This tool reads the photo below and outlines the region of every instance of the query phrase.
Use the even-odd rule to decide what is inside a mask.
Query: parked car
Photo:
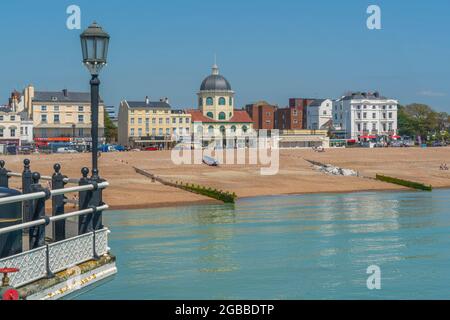
[[[447,145],[445,142],[440,141],[437,141],[433,142],[432,146],[435,147],[443,147]]]
[[[405,147],[405,146],[403,142],[403,141],[398,140],[396,141],[391,142],[391,147]]]
[[[76,150],[65,147],[61,148],[58,148],[56,152],[59,153],[70,154],[75,153],[79,153]]]
[[[156,147],[148,147],[144,148],[144,151],[158,151],[158,148]]]

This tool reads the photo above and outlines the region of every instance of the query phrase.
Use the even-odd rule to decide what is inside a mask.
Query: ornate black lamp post
[[[98,158],[98,129],[99,89],[100,81],[98,77],[100,71],[107,62],[107,55],[110,36],[95,22],[80,35],[83,58],[83,62],[92,76],[90,83],[91,87],[91,123],[92,151],[92,180],[98,180],[99,174],[97,162]]]
[[[106,65],[109,41],[110,37],[98,24],[94,22],[80,35],[83,58],[83,62],[89,71],[92,77],[90,81],[91,89],[91,118],[92,156],[92,175],[90,179],[87,177],[89,172],[88,168],[82,168],[83,177],[80,181],[80,185],[87,184],[97,185],[97,183],[104,181],[99,177],[98,162],[98,138],[99,94],[99,88],[100,82],[98,76],[102,68]],[[95,231],[102,228],[102,213],[96,211],[92,214],[85,215],[79,217],[79,234],[84,234],[88,232],[94,231],[94,242],[95,240]],[[102,202],[102,194],[101,189],[93,188],[95,190],[79,194],[79,208],[97,208]]]

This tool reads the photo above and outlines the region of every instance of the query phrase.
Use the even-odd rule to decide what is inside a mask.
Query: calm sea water
[[[110,245],[117,258],[119,272],[115,279],[79,297],[83,299],[382,299],[450,299],[450,190],[439,190],[432,193],[416,192],[286,196],[257,198],[241,200],[235,205],[220,205],[113,212],[105,214],[105,222],[112,230]],[[366,287],[367,271],[369,265],[378,265],[381,269],[381,290],[371,291]]]

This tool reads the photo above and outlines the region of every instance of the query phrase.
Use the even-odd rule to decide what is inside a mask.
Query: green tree
[[[104,114],[105,134],[106,141],[109,143],[114,142],[116,142],[118,137],[118,129],[113,123],[109,117],[108,113],[106,111]]]

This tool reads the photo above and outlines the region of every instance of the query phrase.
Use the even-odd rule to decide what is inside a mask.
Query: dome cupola
[[[200,89],[200,91],[232,91],[231,86],[227,79],[221,75],[219,73],[219,69],[218,67],[215,63],[212,68],[212,74],[205,78],[202,83]]]

